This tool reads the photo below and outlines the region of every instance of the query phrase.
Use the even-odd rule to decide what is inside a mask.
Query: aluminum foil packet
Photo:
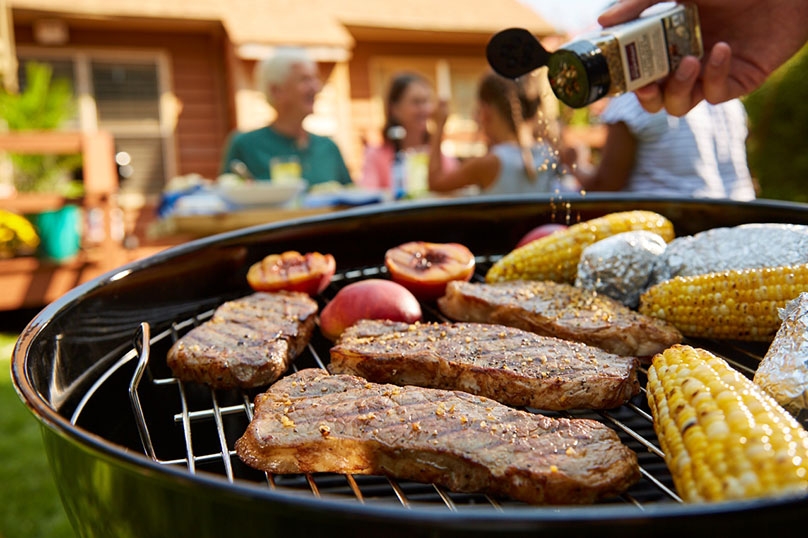
[[[647,231],[631,231],[614,235],[594,243],[583,250],[577,269],[576,286],[603,294],[619,301],[628,307],[636,308],[641,294],[646,288],[657,260],[666,250],[666,241],[657,234]]]
[[[808,415],[808,292],[804,292],[778,311],[783,321],[773,341],[755,373],[753,381],[785,408],[804,423]]]
[[[688,236],[679,237],[669,243],[664,254],[660,256],[654,268],[650,283],[655,284],[679,276],[688,276],[732,269],[740,269],[800,264],[808,262],[808,226],[800,225],[771,223],[742,224],[735,227],[716,228]]]

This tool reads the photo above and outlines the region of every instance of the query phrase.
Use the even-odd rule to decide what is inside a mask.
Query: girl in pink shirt
[[[363,169],[359,182],[359,186],[370,189],[389,190],[393,187],[392,173],[395,156],[400,151],[414,150],[428,152],[430,134],[428,130],[428,123],[435,111],[436,105],[432,89],[428,81],[420,75],[413,73],[402,73],[392,78],[385,103],[386,122],[382,131],[383,142],[380,146],[369,147],[366,151]],[[444,167],[451,169],[457,167],[457,160],[443,155]]]

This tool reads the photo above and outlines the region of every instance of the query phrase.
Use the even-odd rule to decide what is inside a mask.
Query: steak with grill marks
[[[331,375],[321,369],[307,369],[283,378],[255,398],[255,414],[243,436],[235,443],[236,452],[246,464],[267,472],[280,474],[325,472],[386,475],[401,479],[435,483],[457,492],[477,492],[507,497],[533,504],[585,504],[620,494],[637,481],[640,475],[636,454],[623,444],[613,430],[595,420],[552,418],[514,409],[489,399],[463,392],[373,383],[357,376]]]
[[[452,320],[501,324],[549,336],[586,343],[619,355],[649,357],[683,340],[682,335],[676,328],[658,319],[643,315],[604,295],[567,284],[545,281],[515,281],[484,284],[454,281],[449,283],[444,296],[438,299],[438,306],[442,313]]]
[[[217,389],[250,388],[264,386],[278,379],[307,345],[313,332],[318,305],[308,294],[296,292],[259,292],[221,305],[210,320],[191,330],[174,343],[167,354],[167,364],[178,379],[208,384]]]
[[[562,410],[582,408],[601,409],[617,407],[639,392],[636,358],[613,355],[593,346],[539,335],[511,327],[476,323],[418,323],[411,325],[399,322],[363,320],[345,330],[330,352],[331,358],[328,368],[332,373],[357,375],[376,382],[459,390],[488,397],[507,405],[524,406],[547,410]]]

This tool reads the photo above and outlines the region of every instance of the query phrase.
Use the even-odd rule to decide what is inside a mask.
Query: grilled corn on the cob
[[[723,271],[692,276],[674,278],[651,287],[641,296],[639,309],[641,313],[662,319],[678,328],[684,336],[755,341],[769,341],[773,339],[781,323],[778,311],[804,291],[808,291],[808,264],[799,265]]]
[[[493,265],[486,275],[486,281],[491,282],[514,280],[550,280],[560,282],[571,283],[575,280],[578,264],[584,248],[602,239],[623,232],[645,230],[659,234],[667,243],[674,238],[673,224],[662,215],[651,211],[635,210],[636,211],[617,212],[576,224],[513,250]]]
[[[734,500],[808,491],[808,434],[797,421],[757,386],[721,359],[704,350],[682,345],[675,345],[654,357],[648,372],[647,398],[652,412],[654,427],[678,493],[687,502]]]

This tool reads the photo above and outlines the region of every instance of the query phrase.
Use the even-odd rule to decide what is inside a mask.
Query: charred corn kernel
[[[755,341],[769,341],[773,339],[781,323],[778,311],[803,291],[808,291],[808,264],[799,265],[725,271],[685,277],[677,277],[653,286],[641,296],[639,309],[641,313],[662,319],[679,329],[684,336]]]
[[[734,500],[808,491],[808,432],[784,409],[750,380],[729,366],[727,362],[705,350],[683,345],[675,345],[654,357],[648,372],[647,398],[652,413],[654,428],[678,493],[687,502]]]
[[[571,283],[575,280],[579,261],[584,248],[597,241],[622,232],[645,230],[658,234],[668,243],[674,238],[673,224],[662,215],[650,211],[636,210],[635,211],[617,212],[576,224],[513,250],[493,265],[486,274],[486,281],[491,282],[514,280],[548,280]]]

